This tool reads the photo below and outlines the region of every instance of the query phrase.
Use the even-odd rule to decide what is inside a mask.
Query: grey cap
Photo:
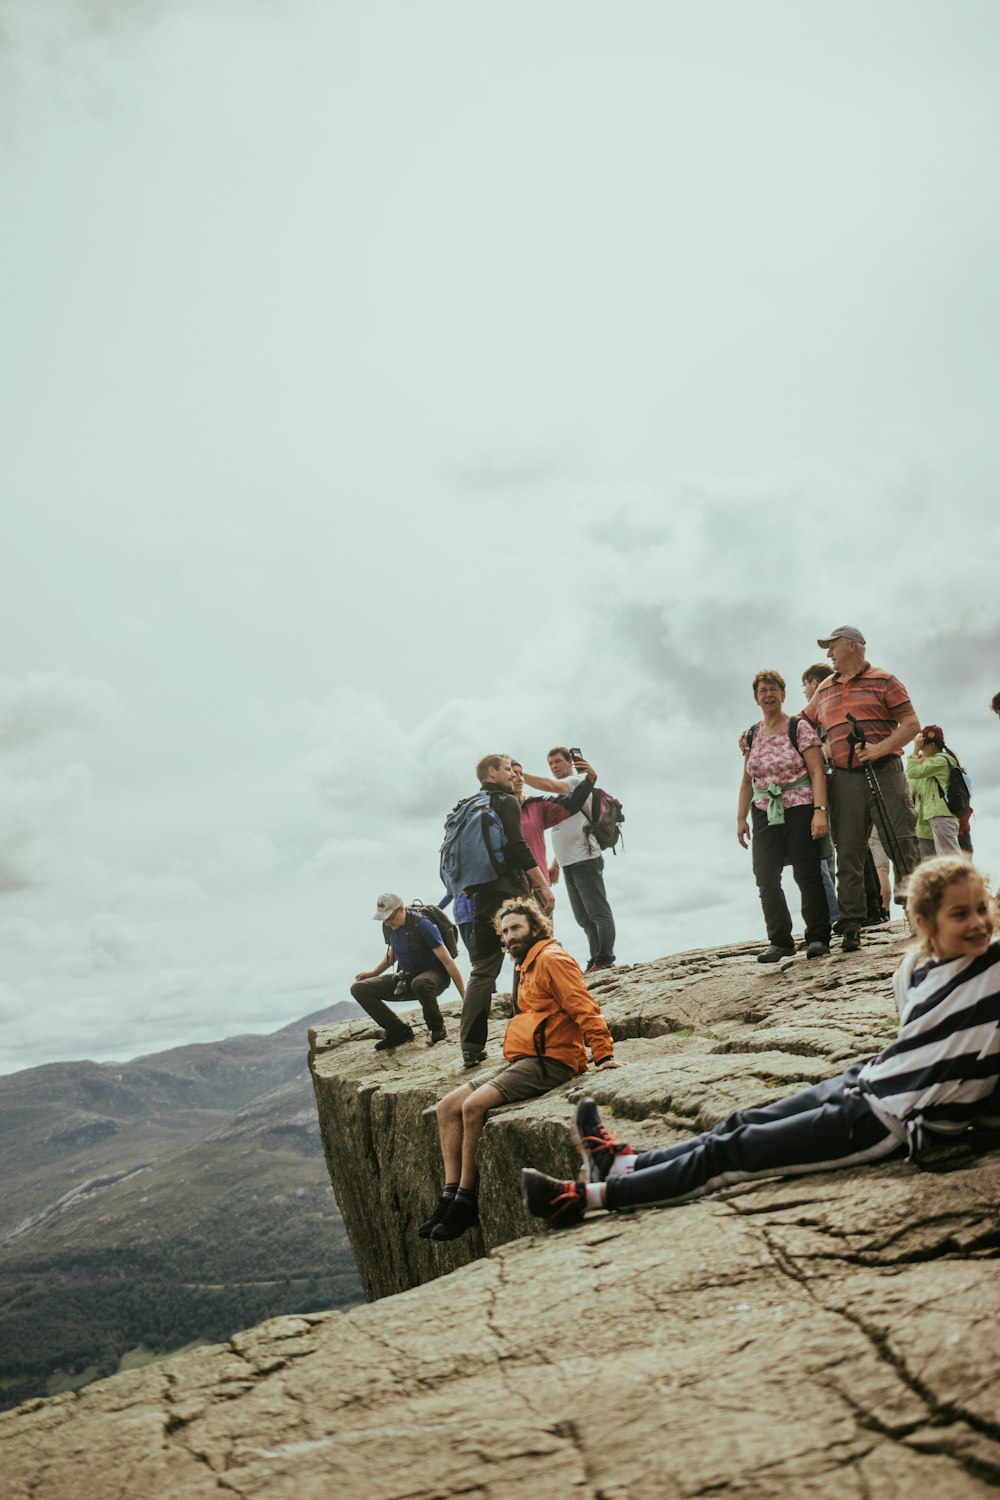
[[[818,639],[817,644],[824,649],[828,648],[834,640],[841,639],[851,641],[863,646],[866,644],[865,637],[856,627],[848,626],[837,627],[827,638]]]
[[[403,899],[398,895],[387,891],[378,897],[373,919],[384,922],[404,904]]]

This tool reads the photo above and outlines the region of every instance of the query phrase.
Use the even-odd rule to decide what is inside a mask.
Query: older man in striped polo
[[[823,731],[833,771],[829,784],[833,835],[837,857],[837,893],[844,952],[858,951],[867,910],[864,882],[864,860],[874,819],[885,849],[898,849],[899,862],[895,870],[896,886],[919,862],[914,809],[902,765],[902,749],[919,731],[919,721],[905,687],[896,677],[866,661],[864,634],[853,626],[841,626],[817,644],[827,651],[833,670],[803,709],[803,716]],[[888,843],[865,768],[874,772],[890,825]],[[865,745],[854,741],[854,719],[865,734]]]

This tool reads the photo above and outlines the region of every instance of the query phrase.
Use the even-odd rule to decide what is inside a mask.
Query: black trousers
[[[482,1051],[486,1044],[494,984],[503,966],[506,952],[493,925],[493,919],[503,902],[512,896],[530,895],[530,884],[523,872],[517,871],[490,884],[474,888],[472,892],[474,906],[470,952],[472,967],[467,984],[460,1025],[460,1041],[464,1050]]]
[[[823,884],[821,867],[822,841],[811,838],[812,803],[785,809],[785,823],[769,825],[764,811],[754,806],[752,810],[753,823],[752,860],[769,942],[781,947],[792,948],[792,921],[782,887],[782,871],[785,864],[790,862],[795,883],[799,886],[806,941],[828,943],[831,935],[829,908]]]

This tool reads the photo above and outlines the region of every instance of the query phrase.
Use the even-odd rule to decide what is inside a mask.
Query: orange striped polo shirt
[[[854,730],[846,716],[848,712],[854,715],[871,744],[886,738],[914,711],[904,684],[888,672],[865,663],[859,674],[844,681],[835,673],[818,687],[812,698],[801,711],[805,718],[825,732],[828,751],[834,767],[847,768],[850,752],[848,737]],[[903,751],[897,750],[895,754],[900,757]]]

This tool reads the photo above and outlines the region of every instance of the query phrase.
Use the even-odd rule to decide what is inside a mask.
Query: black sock
[[[476,1202],[476,1194],[475,1190],[468,1190],[458,1187],[456,1193],[456,1202],[464,1204],[468,1206],[474,1206]]]
[[[446,1199],[454,1199],[458,1191],[458,1182],[454,1183],[445,1183],[442,1192],[442,1197]]]

